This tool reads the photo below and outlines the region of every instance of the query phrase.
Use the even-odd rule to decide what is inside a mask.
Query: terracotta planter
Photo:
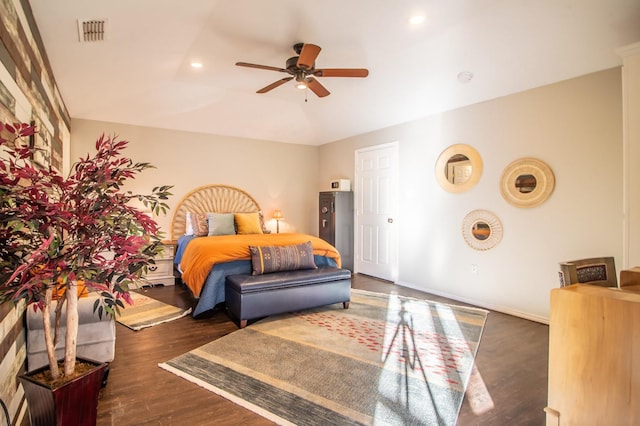
[[[98,398],[104,374],[108,364],[85,359],[77,359],[81,361],[96,364],[96,368],[57,388],[52,389],[34,380],[31,376],[47,369],[48,365],[25,375],[18,376],[24,389],[29,409],[31,426],[70,425],[94,426],[96,422]]]

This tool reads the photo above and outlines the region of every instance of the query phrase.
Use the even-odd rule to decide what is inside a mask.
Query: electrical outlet
[[[478,273],[478,265],[476,264],[472,264],[471,267],[471,273],[475,275],[476,274]]]

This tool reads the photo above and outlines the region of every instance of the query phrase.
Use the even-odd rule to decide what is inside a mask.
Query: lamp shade
[[[282,214],[281,210],[278,209],[274,211],[272,218],[276,220],[283,220],[284,218],[283,214]]]

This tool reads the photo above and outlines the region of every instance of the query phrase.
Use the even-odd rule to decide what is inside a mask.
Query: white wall
[[[238,138],[234,138],[86,120],[74,119],[71,124],[71,157],[74,161],[90,152],[95,152],[95,140],[103,133],[110,135],[116,134],[122,139],[131,141],[124,154],[135,161],[152,163],[157,169],[144,171],[128,188],[138,192],[149,193],[154,186],[174,185],[169,203],[172,207],[189,191],[203,185],[215,183],[226,184],[238,187],[249,193],[259,202],[268,220],[275,209],[281,209],[286,219],[280,223],[280,232],[299,232],[317,235],[317,223],[314,218],[317,208],[318,147]],[[158,217],[157,221],[168,235],[171,212],[165,217]],[[270,220],[266,223],[275,230],[275,221]]]
[[[624,175],[623,194],[624,204],[623,265],[627,268],[640,265],[640,240],[638,236],[640,232],[640,169],[636,166],[640,161],[640,122],[638,118],[640,114],[640,42],[619,49],[618,53],[623,57],[622,79],[623,83],[623,137]]]
[[[320,148],[320,183],[341,177],[354,178],[354,149],[395,141],[400,144],[400,218],[395,222],[399,227],[399,284],[451,297],[545,322],[549,312],[549,290],[558,285],[558,261],[611,254],[621,266],[622,241],[622,121],[620,68],[616,68],[467,107],[325,145]],[[521,209],[512,206],[502,199],[499,188],[500,177],[505,167],[514,160],[523,157],[535,157],[547,162],[556,176],[556,189],[547,202],[535,208]],[[434,166],[440,151],[457,142],[472,145],[480,152],[484,165],[483,175],[476,187],[463,194],[449,194],[439,187],[434,176]],[[500,218],[504,229],[503,241],[496,247],[486,252],[475,251],[466,245],[461,234],[461,223],[466,213],[476,209],[490,210]],[[478,264],[478,274],[471,274],[471,264]]]

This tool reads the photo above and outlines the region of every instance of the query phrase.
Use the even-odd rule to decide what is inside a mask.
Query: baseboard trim
[[[434,289],[415,286],[410,283],[399,281],[395,283],[400,286],[409,288],[432,294],[465,303],[510,315],[544,324],[549,325],[549,318],[517,310],[507,307],[488,303],[470,298],[463,297],[458,295],[445,292]]]

